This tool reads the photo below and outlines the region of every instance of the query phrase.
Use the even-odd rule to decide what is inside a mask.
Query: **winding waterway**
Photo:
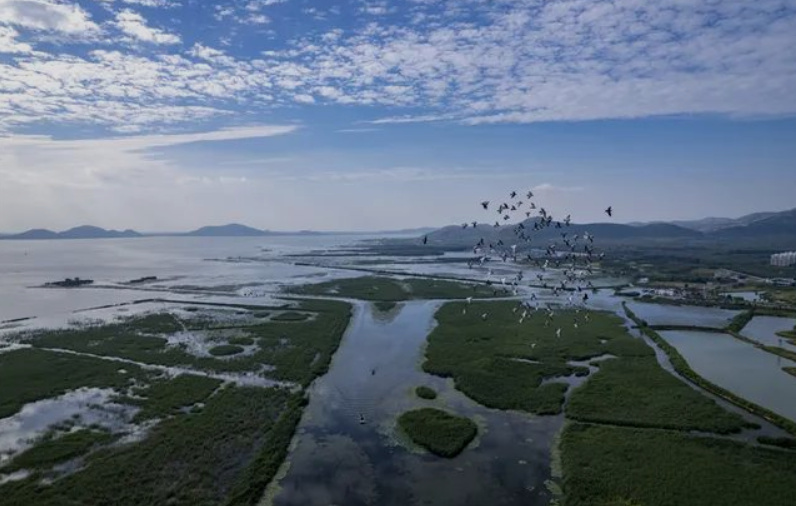
[[[544,485],[550,477],[550,446],[563,417],[535,417],[525,414],[487,409],[475,403],[453,388],[448,380],[422,373],[420,363],[426,338],[434,325],[434,314],[441,302],[417,301],[404,303],[387,315],[376,313],[368,303],[357,303],[353,320],[334,359],[330,372],[316,382],[311,391],[311,401],[300,424],[297,441],[288,458],[287,472],[278,482],[274,505],[403,505],[420,504],[495,505],[540,505],[550,503],[550,493]],[[419,450],[398,433],[394,420],[403,412],[418,406],[435,406],[472,418],[479,424],[479,435],[470,448],[452,460],[441,459]],[[433,387],[440,395],[435,401],[424,401],[414,396],[413,387],[424,384]]]

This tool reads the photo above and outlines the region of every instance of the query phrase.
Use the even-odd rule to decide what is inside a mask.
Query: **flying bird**
[[[612,211],[612,206],[609,206],[605,211],[606,214],[610,217],[612,217],[613,209]]]
[[[428,239],[428,237],[426,236],[424,236],[423,241],[424,246],[426,243],[427,245]]]
[[[481,204],[484,210],[488,209],[489,203],[489,201],[482,201]]]

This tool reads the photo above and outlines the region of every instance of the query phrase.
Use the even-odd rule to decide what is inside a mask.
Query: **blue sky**
[[[446,224],[479,218],[478,201],[498,198],[512,189],[535,189],[541,203],[580,222],[601,219],[602,208],[613,204],[619,221],[696,218],[796,208],[796,1],[560,0],[249,0],[212,2],[189,0],[0,0],[0,231],[42,226],[57,229],[87,223],[116,228],[170,230],[235,221],[272,229],[368,230]]]

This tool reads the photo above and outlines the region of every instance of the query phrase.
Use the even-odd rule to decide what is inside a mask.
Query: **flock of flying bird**
[[[510,191],[509,200],[494,207],[490,201],[483,201],[479,204],[483,211],[497,210],[498,218],[491,227],[498,229],[510,226],[514,236],[513,240],[498,237],[493,243],[481,238],[473,247],[474,259],[467,262],[470,269],[476,265],[483,267],[497,259],[507,262],[523,263],[535,266],[540,271],[536,275],[536,287],[548,290],[556,298],[566,296],[566,304],[547,302],[541,305],[536,293],[532,293],[529,300],[521,301],[513,311],[520,314],[519,319],[520,324],[534,311],[543,311],[546,315],[545,326],[551,326],[555,317],[554,307],[563,305],[574,307],[576,316],[572,326],[577,329],[579,325],[580,305],[589,301],[589,292],[596,292],[596,288],[586,276],[593,273],[593,263],[604,258],[604,253],[595,252],[594,236],[587,231],[580,234],[571,232],[571,215],[557,221],[550,212],[534,203],[534,191],[527,191],[525,200],[515,191]],[[523,270],[519,269],[513,279],[493,279],[492,269],[487,268],[486,284],[495,287],[493,295],[501,293],[518,295],[518,288],[524,277]],[[535,243],[533,235],[547,229],[556,230],[555,239],[543,245]],[[472,221],[461,225],[463,229],[491,226]],[[563,276],[556,280],[551,279],[547,273],[554,270]],[[613,210],[610,206],[604,211],[609,217],[613,217]],[[468,297],[463,313],[472,302],[472,297]],[[558,327],[555,335],[561,338],[562,328]],[[481,318],[486,321],[489,315],[483,312]],[[582,321],[588,321],[588,313],[584,313]],[[520,221],[515,224],[509,224],[518,217]],[[423,245],[428,243],[427,235],[423,240]]]

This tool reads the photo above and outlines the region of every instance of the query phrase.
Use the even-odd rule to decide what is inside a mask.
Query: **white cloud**
[[[140,135],[101,139],[73,140],[60,140],[45,136],[14,136],[0,137],[0,173],[8,191],[19,191],[22,186],[29,192],[31,187],[96,188],[129,184],[147,184],[167,178],[177,181],[186,177],[179,168],[160,157],[154,157],[154,150],[193,143],[217,142],[277,136],[292,133],[299,128],[295,125],[260,125],[256,126],[230,128],[213,131],[181,134]]]
[[[234,42],[219,50],[208,40],[193,43],[191,50],[166,48],[181,41],[166,16],[157,17],[162,28],[152,28],[140,14],[124,8],[113,23],[133,40],[164,47],[135,47],[135,51],[99,49],[87,53],[30,54],[36,40],[28,32],[39,18],[15,8],[13,19],[0,36],[0,48],[17,53],[13,60],[0,62],[0,132],[39,122],[94,123],[121,131],[138,131],[223,116],[264,113],[290,103],[380,107],[386,117],[373,121],[377,124],[441,121],[459,121],[465,124],[584,120],[702,113],[744,116],[796,114],[796,55],[791,49],[796,31],[796,7],[776,0],[710,2],[701,4],[672,0],[651,3],[634,0],[616,2],[516,0],[442,0],[435,2],[412,2],[408,12],[417,22],[405,26],[370,15],[360,29],[332,27],[323,33],[310,30],[284,47],[270,44],[242,52]],[[245,24],[249,16],[276,16],[281,9],[266,10],[279,1],[241,1],[211,9],[217,18],[235,20],[230,37],[260,30]],[[29,3],[79,13],[75,5],[39,0],[0,0],[0,10]],[[356,7],[390,4],[353,0]],[[73,26],[52,21],[46,26]]]
[[[125,9],[116,14],[116,26],[124,33],[137,40],[148,43],[159,44],[176,44],[180,42],[180,37],[160,29],[148,26],[144,17],[137,13],[129,9]]]
[[[7,24],[29,29],[55,32],[72,36],[89,36],[99,32],[99,27],[90,18],[89,14],[78,5],[74,3],[49,0],[0,0],[0,24]]]
[[[28,44],[20,42],[16,39],[19,34],[15,29],[8,27],[0,26],[0,53],[28,53],[32,51],[32,47]]]

